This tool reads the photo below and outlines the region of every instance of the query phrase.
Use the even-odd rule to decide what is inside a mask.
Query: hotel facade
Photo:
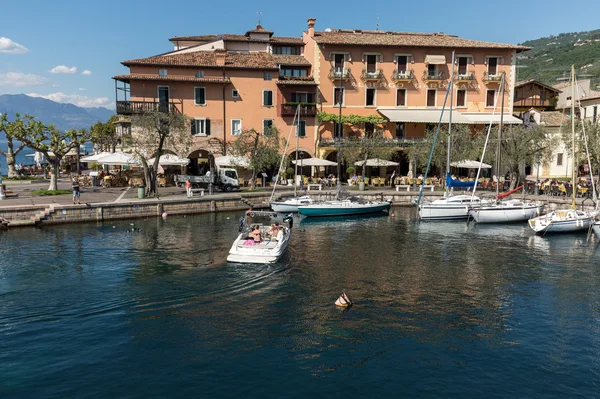
[[[244,34],[233,34],[175,37],[170,39],[174,50],[164,54],[121,62],[130,72],[115,77],[117,113],[123,117],[116,128],[125,134],[131,131],[129,116],[149,110],[182,113],[193,119],[190,132],[194,137],[194,147],[186,154],[177,154],[190,158],[192,168],[210,156],[222,155],[224,143],[230,143],[246,128],[265,132],[274,125],[284,138],[299,131],[299,151],[302,157],[336,158],[335,135],[340,130],[336,122],[319,121],[318,112],[332,120],[332,114],[353,115],[356,123],[344,123],[342,145],[351,144],[376,133],[383,136],[387,145],[398,148],[394,159],[401,161],[401,168],[408,169],[405,149],[413,143],[424,138],[427,130],[437,124],[452,74],[454,74],[453,123],[480,127],[500,117],[500,104],[504,103],[504,123],[519,124],[523,121],[513,117],[516,54],[529,49],[522,46],[468,40],[441,33],[414,33],[356,30],[315,30],[316,19],[309,19],[307,29],[300,38],[279,37],[259,25]],[[300,129],[295,129],[296,108],[300,108]],[[505,91],[499,94],[501,79],[505,78]],[[295,146],[290,144],[288,154],[294,156]],[[451,59],[455,51],[454,67]]]

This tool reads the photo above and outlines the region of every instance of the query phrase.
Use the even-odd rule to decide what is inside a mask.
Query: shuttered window
[[[456,106],[459,107],[465,107],[466,105],[466,90],[457,90],[457,94],[456,98],[457,98]]]
[[[195,87],[194,89],[194,93],[195,105],[206,105],[206,89],[203,87]]]
[[[306,121],[304,120],[299,120],[297,126],[297,132],[296,132],[298,137],[305,137],[306,135]]]
[[[263,106],[272,106],[273,104],[273,91],[271,90],[263,90]]]
[[[210,135],[210,128],[211,124],[209,119],[199,118],[192,120],[191,127],[191,133],[192,135],[201,136],[206,136]]]

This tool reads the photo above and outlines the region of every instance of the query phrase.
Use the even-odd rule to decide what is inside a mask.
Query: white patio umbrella
[[[37,167],[41,167],[42,162],[43,164],[44,159],[44,155],[40,152],[36,151],[34,155],[34,160],[36,163]]]
[[[124,153],[116,152],[103,157],[97,160],[98,163],[105,165],[105,164],[110,165],[138,165],[141,163],[133,155]]]
[[[250,164],[248,159],[244,157],[230,156],[223,156],[215,158],[215,164],[222,167],[227,166],[231,166],[248,167]]]
[[[478,169],[480,166],[480,161],[466,160],[463,161],[451,163],[451,166],[459,168],[461,168]],[[484,163],[481,163],[481,168],[488,169],[492,168],[492,166],[488,164]]]
[[[374,158],[372,159],[368,159],[366,162],[366,166],[376,167],[389,166],[395,166],[399,165],[399,163],[391,161],[379,159],[378,158]],[[355,162],[356,167],[357,166],[363,166],[365,163],[364,159],[363,161],[359,161]]]
[[[338,164],[335,162],[329,161],[324,159],[314,158],[308,158],[306,159],[298,160],[298,165],[305,166],[335,166]],[[296,160],[292,160],[292,164],[296,164]]]
[[[188,164],[189,163],[189,159],[185,158],[181,158],[175,155],[169,154],[165,154],[160,156],[159,161],[159,165],[164,166],[184,166]],[[153,158],[148,160],[148,164],[154,164],[156,158]]]
[[[81,162],[95,162],[99,160],[101,158],[113,154],[109,152],[100,152],[100,153],[83,157],[81,158],[80,159]]]

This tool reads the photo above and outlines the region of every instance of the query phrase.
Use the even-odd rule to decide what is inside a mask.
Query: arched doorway
[[[214,157],[209,151],[205,150],[196,150],[188,155],[190,162],[187,167],[187,173],[190,175],[201,176],[206,174],[210,169],[211,164],[214,165]]]
[[[342,157],[341,163],[341,167],[342,181],[343,181],[347,180],[348,176],[347,175],[346,170],[348,166]],[[337,163],[337,151],[334,150],[327,154],[328,155],[324,158],[327,160]],[[337,166],[331,166],[333,167],[328,167],[328,171],[331,171],[331,175],[332,174],[337,177]]]
[[[290,161],[290,167],[296,169],[294,164],[292,161],[298,160],[298,165],[297,174],[305,176],[311,176],[311,166],[304,166],[302,161],[307,159],[312,158],[311,154],[305,150],[299,149],[298,151],[294,151],[290,152],[288,156]]]

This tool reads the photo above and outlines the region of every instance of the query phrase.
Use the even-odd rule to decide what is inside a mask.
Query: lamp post
[[[540,195],[539,194],[539,173],[541,161],[541,154],[537,152],[536,157],[537,165],[536,176],[535,195],[536,196]]]

